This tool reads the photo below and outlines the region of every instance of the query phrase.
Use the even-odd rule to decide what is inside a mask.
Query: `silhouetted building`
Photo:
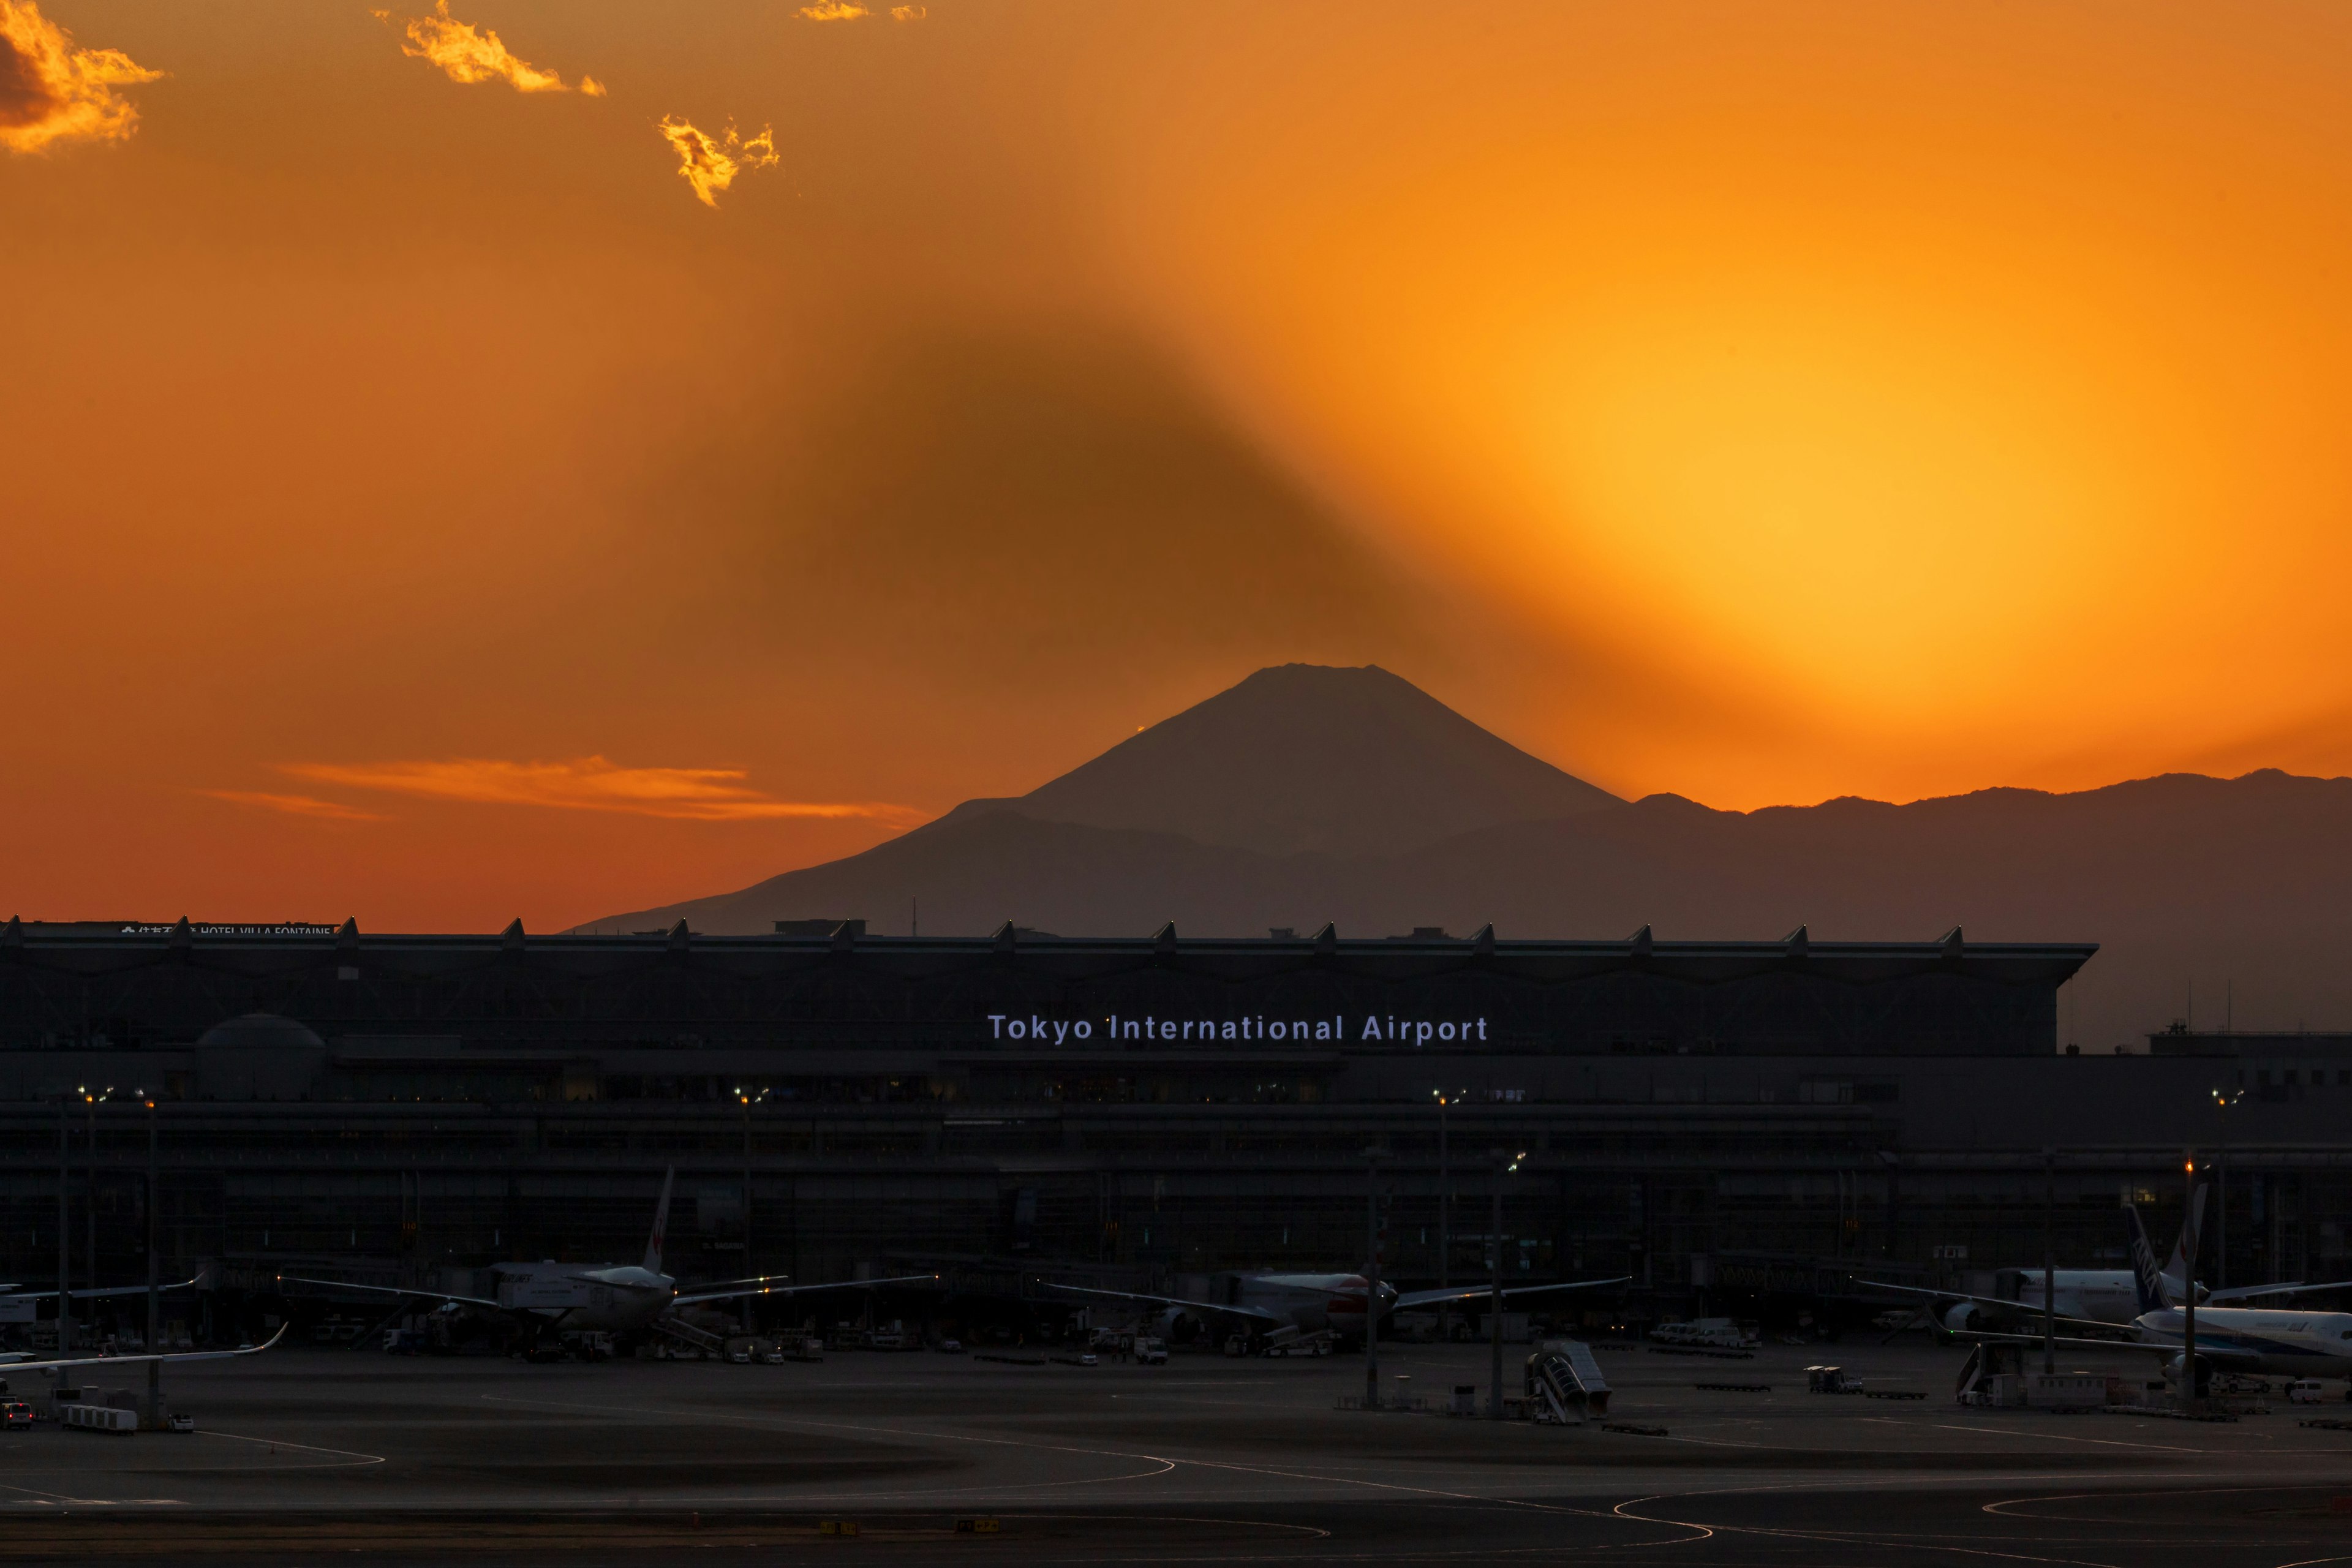
[[[2039,1258],[2042,1145],[2063,1147],[2062,1240],[2085,1262],[2118,1248],[2117,1197],[2144,1191],[2160,1211],[2184,1142],[2210,1134],[2221,1058],[2057,1054],[2055,992],[2095,951],[2082,944],[1766,942],[1512,942],[1474,937],[1065,940],[1008,928],[992,939],[874,938],[841,920],[809,936],[380,935],[320,927],[5,927],[0,945],[0,1278],[55,1275],[58,1096],[67,1106],[75,1224],[96,1203],[105,1278],[141,1279],[146,1112],[80,1101],[82,1087],[160,1093],[162,1234],[170,1267],[219,1258],[262,1281],[289,1256],[390,1273],[503,1257],[634,1257],[664,1167],[680,1171],[673,1260],[687,1275],[830,1277],[887,1258],[997,1270],[1084,1266],[1149,1279],[1242,1265],[1343,1267],[1360,1263],[1366,1146],[1384,1148],[1392,1274],[1435,1276],[1440,1192],[1484,1199],[1487,1150],[1529,1153],[1508,1189],[1507,1268],[1517,1279],[1626,1271],[1651,1309],[1685,1310],[1714,1279],[1838,1277],[1852,1267],[1925,1266],[1962,1247],[1973,1267]],[[2241,1270],[2336,1268],[2340,1235],[2275,1216],[2333,1212],[2345,1160],[2331,1104],[2251,1102],[2230,1129],[2239,1169],[2268,1174],[2266,1224],[2230,1231]],[[1479,1272],[1484,1222],[1461,1210],[1449,1272]]]

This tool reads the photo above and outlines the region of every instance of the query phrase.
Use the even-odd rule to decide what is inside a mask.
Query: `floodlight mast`
[[[2055,1307],[2054,1258],[2054,1212],[2055,1206],[2054,1147],[2044,1146],[2045,1174],[2044,1278],[2043,1371],[2045,1377],[2054,1375]]]
[[[2200,1239],[2195,1223],[2196,1163],[2192,1150],[2184,1163],[2185,1180],[2183,1290],[2184,1343],[2181,1396],[2184,1410],[2194,1409],[2198,1393],[2198,1362],[2196,1343],[2196,1275]]]

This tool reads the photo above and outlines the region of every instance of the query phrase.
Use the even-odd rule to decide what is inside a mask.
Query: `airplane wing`
[[[1048,1281],[1046,1287],[1058,1290],[1220,1314],[1278,1327],[1291,1326],[1291,1319],[1263,1309],[1223,1303],[1208,1302],[1168,1296],[1079,1287]]]
[[[806,1285],[763,1285],[749,1282],[736,1282],[736,1288],[698,1291],[672,1298],[671,1306],[680,1306],[712,1300],[739,1299],[749,1296],[781,1296],[838,1289],[864,1289],[901,1284],[935,1284],[940,1277],[936,1273],[874,1279],[845,1280]]]
[[[1402,1292],[1391,1304],[1391,1310],[1404,1310],[1436,1303],[1489,1296],[1494,1293],[1489,1286]],[[1500,1293],[1504,1298],[1536,1293],[1605,1287],[1630,1282],[1630,1276],[1605,1279],[1507,1288]]]
[[[2341,1289],[2352,1289],[2352,1281],[2337,1281],[2314,1284],[2298,1282],[2242,1288],[2209,1292],[2204,1300],[2213,1303],[2251,1300],[2272,1296],[2305,1294]]]
[[[140,1285],[91,1289],[79,1288],[65,1293],[75,1300],[140,1295],[147,1294],[148,1286]],[[59,1294],[58,1290],[19,1291],[9,1289],[0,1295],[0,1301],[52,1299]],[[195,1288],[203,1279],[201,1275],[182,1281],[161,1284],[154,1288],[160,1292]]]
[[[382,1296],[439,1300],[477,1306],[501,1311],[523,1311],[528,1310],[512,1308],[495,1300],[425,1289],[376,1286],[346,1281],[281,1276],[278,1282],[310,1285],[330,1289],[354,1291]]]
[[[10,1373],[85,1367],[121,1367],[148,1363],[175,1363],[233,1358],[260,1353],[276,1346],[291,1327],[284,1323],[270,1339],[260,1345],[234,1350],[82,1357],[44,1362],[22,1362],[8,1363]]]
[[[2012,1300],[1983,1297],[1958,1291],[1940,1290],[1856,1279],[1854,1282],[1864,1289],[1922,1298],[1934,1301],[1969,1302],[2037,1322],[2045,1317],[2042,1308]],[[2055,1317],[2056,1324],[2093,1330],[2113,1331],[2127,1325],[2058,1313]]]

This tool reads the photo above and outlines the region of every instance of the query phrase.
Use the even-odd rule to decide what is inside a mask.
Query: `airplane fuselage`
[[[2200,1308],[2196,1315],[2197,1347],[2218,1371],[2246,1371],[2294,1377],[2352,1377],[2352,1314],[2236,1308]],[[2169,1308],[2141,1314],[2133,1326],[2142,1343],[2180,1345],[2185,1332],[2185,1313]]]
[[[511,1310],[532,1313],[555,1331],[595,1331],[629,1335],[646,1330],[667,1309],[676,1292],[673,1278],[636,1266],[588,1266],[544,1263],[499,1265],[497,1298]]]
[[[1359,1274],[1265,1274],[1241,1277],[1237,1281],[1236,1304],[1259,1309],[1288,1319],[1303,1333],[1334,1332],[1344,1337],[1363,1335],[1369,1283]],[[1394,1293],[1384,1286],[1383,1296]]]

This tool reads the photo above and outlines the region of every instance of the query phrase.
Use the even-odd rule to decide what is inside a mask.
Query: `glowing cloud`
[[[599,755],[565,761],[521,763],[478,759],[352,764],[303,763],[287,765],[280,771],[308,780],[378,791],[457,801],[600,811],[709,821],[791,818],[869,818],[909,826],[922,816],[909,808],[880,803],[814,803],[779,800],[746,785],[744,770],[619,766]]]
[[[797,15],[805,19],[821,22],[856,20],[870,14],[867,8],[853,0],[817,0],[817,3],[799,8]]]
[[[382,821],[386,819],[378,814],[310,796],[261,792],[207,790],[200,793],[220,800],[291,815],[305,816],[331,820],[356,821]]]
[[[772,128],[764,126],[757,137],[741,140],[731,122],[720,137],[714,138],[683,120],[665,116],[656,127],[680,158],[679,174],[690,184],[697,198],[708,206],[716,207],[715,193],[729,188],[739,173],[770,167],[781,162],[773,145]]]
[[[920,5],[903,5],[892,6],[889,13],[894,22],[904,23],[923,20],[928,15],[927,6]]]
[[[62,141],[120,142],[132,134],[137,121],[136,109],[115,88],[159,79],[164,73],[144,69],[118,49],[75,49],[69,35],[42,16],[33,0],[0,0],[0,143],[15,153],[37,153]]]
[[[435,15],[409,19],[404,27],[408,42],[402,46],[404,56],[425,59],[444,70],[450,79],[464,85],[502,79],[522,93],[572,91],[557,72],[541,69],[512,55],[495,31],[456,20],[449,16],[448,0],[436,0]],[[576,90],[589,97],[605,97],[607,89],[596,79],[583,75]],[[374,12],[381,19],[389,13]]]

